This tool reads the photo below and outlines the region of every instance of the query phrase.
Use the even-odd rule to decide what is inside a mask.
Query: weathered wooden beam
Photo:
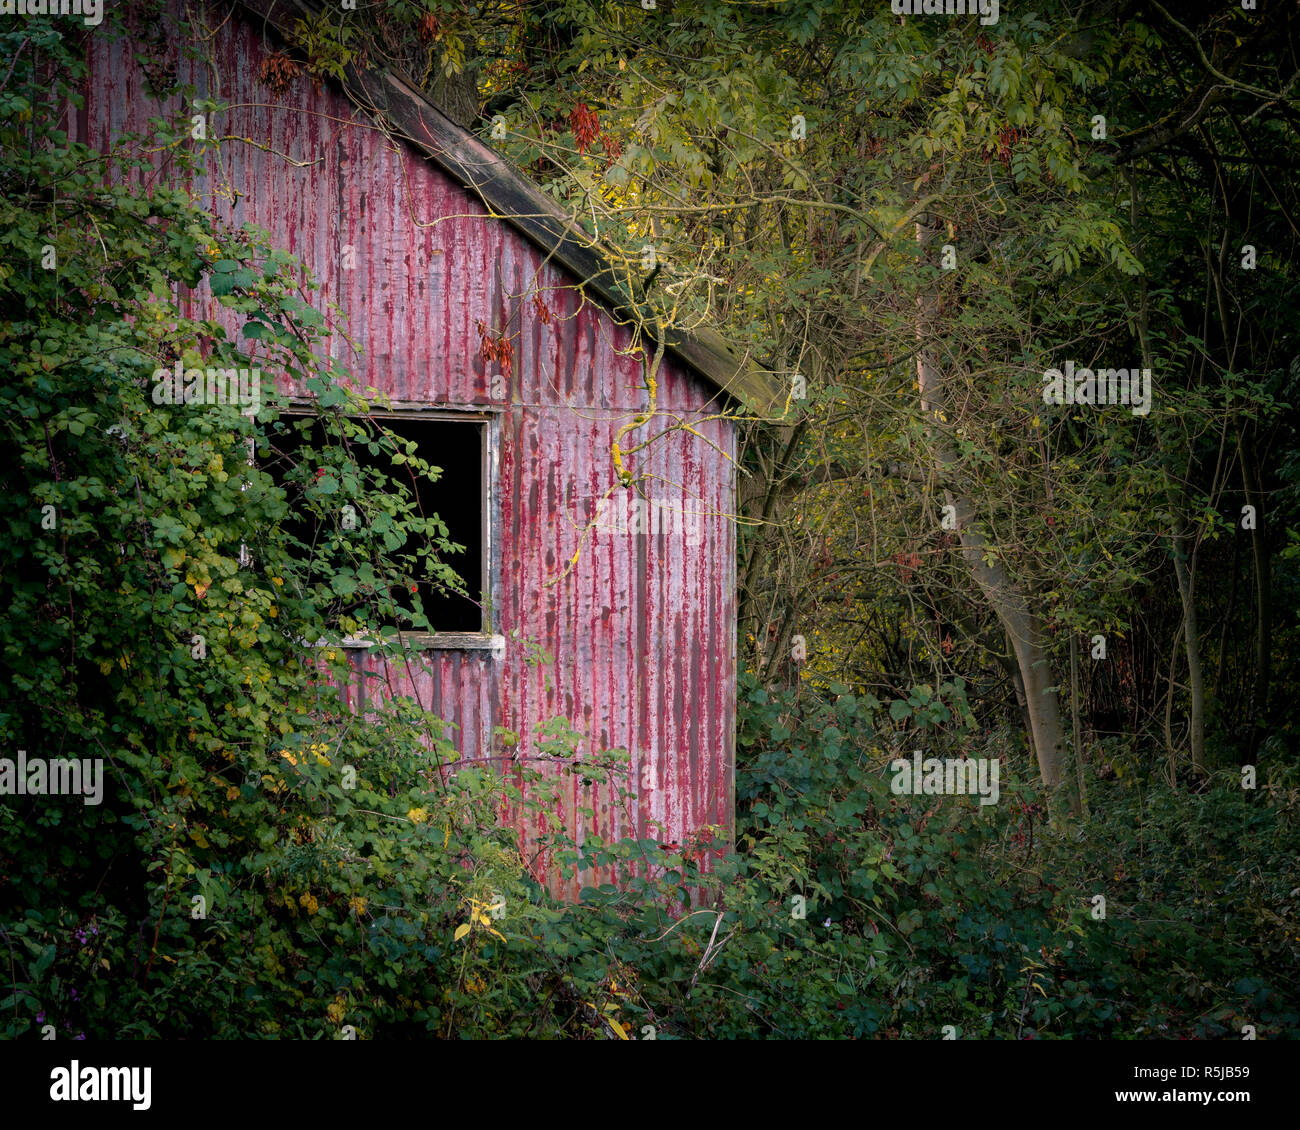
[[[390,68],[373,67],[365,70],[349,64],[341,87],[350,100],[368,112],[377,113],[408,143],[414,146],[461,186],[473,192],[493,214],[526,237],[623,318],[639,319],[643,312],[619,282],[610,262],[566,213],[531,180],[478,137],[449,118],[408,80]],[[752,413],[765,414],[782,411],[787,390],[779,378],[744,355],[739,355],[715,329],[698,329],[691,333],[670,330],[664,335],[667,349],[704,379]],[[241,0],[241,5],[285,37],[294,18],[314,15],[318,7],[304,0]]]

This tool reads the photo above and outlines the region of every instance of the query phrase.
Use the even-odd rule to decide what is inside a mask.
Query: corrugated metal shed
[[[732,826],[735,663],[734,424],[718,418],[718,391],[674,355],[664,357],[657,404],[697,430],[672,432],[635,458],[654,496],[698,516],[698,526],[645,533],[599,532],[588,538],[573,569],[564,572],[599,498],[617,481],[609,450],[617,429],[648,405],[629,331],[603,306],[581,300],[568,274],[413,146],[391,140],[335,88],[315,92],[304,78],[278,103],[256,77],[265,48],[261,29],[233,17],[216,33],[210,68],[176,54],[181,79],[231,107],[211,120],[212,134],[225,139],[193,186],[221,217],[269,229],[274,243],[299,257],[323,285],[316,305],[338,302],[359,355],[336,333],[330,345],[362,386],[373,386],[407,405],[480,410],[488,417],[493,453],[490,577],[494,633],[507,638],[504,647],[443,649],[415,654],[402,670],[358,653],[356,661],[381,675],[379,684],[413,696],[458,729],[454,740],[466,758],[492,757],[493,726],[519,732],[521,756],[531,756],[533,727],[561,714],[594,750],[623,746],[633,754],[634,809],[621,811],[615,786],[569,787],[560,816],[578,837],[635,835],[682,841],[706,825]],[[103,148],[175,106],[151,100],[130,47],[105,35],[91,36],[86,106],[71,124],[74,137]],[[516,337],[507,395],[497,398],[480,353],[479,322]],[[237,334],[235,318],[200,291],[195,306]],[[569,896],[601,875],[566,883],[547,872],[552,889]],[[555,316],[545,325],[531,302],[541,293]],[[158,159],[159,184],[178,175],[168,159]],[[539,648],[554,657],[553,665],[528,661]],[[592,804],[594,822],[579,815]]]

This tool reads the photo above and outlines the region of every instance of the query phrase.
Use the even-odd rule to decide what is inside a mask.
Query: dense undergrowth
[[[1296,1035],[1296,796],[1279,781],[1252,793],[1225,779],[1201,793],[1111,784],[1094,791],[1095,819],[1054,829],[1044,824],[1032,789],[1010,782],[998,804],[982,808],[972,798],[893,796],[870,706],[846,693],[823,702],[750,688],[742,726],[737,853],[715,859],[711,875],[677,855],[624,887],[589,889],[578,906],[555,905],[521,868],[505,834],[480,825],[505,785],[468,770],[435,792],[318,792],[311,773],[286,777],[287,793],[250,800],[246,821],[208,821],[205,839],[225,845],[226,868],[158,882],[128,817],[98,829],[91,860],[9,824],[4,845],[34,897],[5,927],[13,989],[5,1003],[5,1035],[33,1035],[46,1023],[65,1037],[370,1038],[439,1037],[718,1038],[1238,1038],[1247,1024],[1262,1038]],[[348,759],[414,780],[421,766],[362,744],[347,749]],[[586,852],[584,863],[641,860],[647,843],[628,842]],[[215,907],[204,922],[189,917],[189,891],[215,891]],[[329,820],[305,816],[323,795],[333,795]],[[117,877],[121,895],[105,899],[104,876]]]
[[[104,759],[104,798],[6,796],[0,812],[0,1034],[10,1038],[797,1037],[1203,1038],[1297,1034],[1297,782],[1263,760],[1256,790],[1227,775],[1195,793],[1135,776],[1092,784],[1093,817],[1052,827],[1010,736],[953,729],[953,686],[885,705],[832,686],[776,693],[749,681],[740,687],[735,853],[667,848],[651,840],[576,847],[555,827],[549,844],[578,867],[625,865],[627,882],[589,890],[577,906],[553,903],[531,876],[499,815],[508,806],[549,810],[548,792],[570,772],[593,780],[626,767],[556,747],[549,777],[530,771],[508,781],[454,761],[441,724],[409,701],[372,701],[362,722],[334,691],[353,672],[340,650],[303,646],[386,618],[421,627],[421,587],[449,583],[438,524],[413,510],[409,473],[435,473],[389,435],[317,360],[323,320],[297,267],[256,232],[224,230],[183,189],[110,187],[102,156],[67,142],[56,126],[64,100],[75,103],[76,60],[58,33],[36,21],[0,33],[11,68],[0,90],[0,360],[6,455],[0,465],[0,754]],[[173,363],[282,370],[315,390],[324,441],[283,459],[288,421],[274,409],[159,404],[148,377]],[[911,748],[1003,759],[1000,801],[893,795],[887,763]],[[241,341],[177,313],[175,286],[206,287],[246,319]],[[184,164],[188,122],[161,138]],[[67,80],[49,100],[54,62]]]

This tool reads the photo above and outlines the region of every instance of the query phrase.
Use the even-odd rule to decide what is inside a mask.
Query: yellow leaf
[[[461,940],[471,930],[471,924],[465,923],[458,927],[457,928],[454,935],[454,940],[457,941]]]
[[[611,1019],[607,1021],[616,1034],[619,1038],[626,1041],[630,1039],[623,1027],[622,1024],[617,1021]]]

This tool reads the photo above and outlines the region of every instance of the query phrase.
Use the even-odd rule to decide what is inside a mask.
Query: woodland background
[[[537,180],[612,261],[636,327],[654,335],[711,326],[791,389],[785,404],[745,416],[739,504],[742,668],[735,852],[646,840],[567,847],[573,863],[625,859],[634,877],[558,906],[533,881],[494,814],[522,783],[464,767],[448,781],[430,768],[453,757],[437,723],[405,703],[360,730],[294,641],[395,612],[390,594],[414,575],[442,577],[437,526],[414,514],[400,468],[428,469],[373,423],[348,421],[345,372],[315,359],[322,315],[304,298],[299,267],[255,232],[223,230],[189,193],[161,188],[146,199],[114,186],[103,156],[66,143],[60,117],[77,99],[80,21],[33,18],[0,23],[0,403],[4,537],[0,541],[0,750],[65,749],[112,760],[109,800],[0,804],[0,1024],[8,1037],[306,1037],[936,1037],[949,1024],[961,1038],[1260,1038],[1296,1035],[1300,946],[1296,689],[1300,463],[1296,426],[1299,13],[1293,4],[1005,3],[991,28],[969,18],[896,17],[880,2],[422,3],[303,8],[290,43],[269,42],[259,65],[269,94],[365,66],[395,66]],[[290,421],[160,409],[123,373],[221,334],[178,315],[173,286],[218,276],[225,301],[258,317],[285,370],[311,376],[329,439],[276,477],[244,464],[249,439],[269,467]],[[1002,759],[1002,802],[891,795],[885,766],[911,750]],[[1065,362],[1154,371],[1152,413],[1044,406],[1042,373]],[[156,87],[168,86],[161,12],[136,4],[111,8],[96,35],[131,29]],[[158,122],[157,142],[201,165],[205,150],[185,119]],[[347,533],[329,524],[345,501],[384,520]],[[357,469],[356,444],[395,456],[392,476]],[[211,650],[199,665],[178,625],[198,621]],[[294,536],[304,507],[325,532],[310,545]],[[189,42],[224,13],[190,8]],[[238,365],[241,342],[219,340],[210,356]],[[573,754],[570,772],[621,772]],[[545,805],[546,781],[531,773],[528,803]],[[257,570],[239,569],[239,544],[253,546]],[[340,786],[343,755],[360,780]]]

